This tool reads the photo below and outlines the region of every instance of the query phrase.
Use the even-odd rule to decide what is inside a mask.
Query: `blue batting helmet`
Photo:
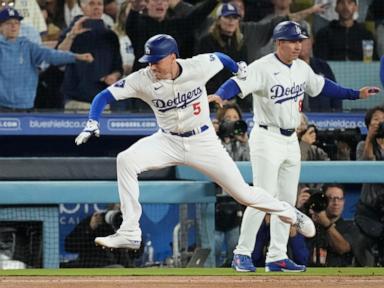
[[[147,40],[144,47],[145,51],[145,55],[140,58],[138,62],[145,63],[155,63],[159,61],[170,54],[175,53],[177,57],[179,57],[178,44],[172,36],[165,34],[159,34],[154,36]]]
[[[302,32],[302,27],[297,22],[291,21],[286,21],[279,23],[274,29],[272,38],[275,40],[285,40],[292,41],[305,39],[309,38],[304,34]]]

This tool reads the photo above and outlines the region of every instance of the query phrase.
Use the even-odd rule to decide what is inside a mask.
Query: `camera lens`
[[[233,127],[233,134],[236,135],[242,135],[247,132],[247,126],[246,122],[242,120],[237,120],[239,121],[235,121]]]

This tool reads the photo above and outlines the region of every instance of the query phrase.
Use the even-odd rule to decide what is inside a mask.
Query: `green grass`
[[[0,276],[235,276],[272,276],[276,275],[281,276],[296,276],[300,275],[307,276],[378,276],[384,276],[384,268],[309,268],[307,272],[303,273],[265,273],[263,268],[259,268],[257,273],[238,273],[229,268],[128,268],[124,269],[116,268],[111,268],[107,269],[103,268],[98,269],[94,268],[95,269],[35,269],[13,270],[0,270]]]

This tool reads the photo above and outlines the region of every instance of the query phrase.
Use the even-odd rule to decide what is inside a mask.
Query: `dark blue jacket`
[[[122,63],[120,51],[120,46],[118,38],[114,32],[104,26],[101,21],[100,25],[94,25],[91,31],[84,32],[76,37],[71,47],[71,51],[77,53],[91,53],[95,59],[92,63],[80,62],[71,65],[67,65],[65,71],[64,79],[61,90],[67,100],[75,100],[87,102],[91,102],[97,94],[107,87],[105,83],[100,81],[101,78],[116,71],[122,72]],[[74,20],[69,28],[63,32],[59,42],[63,41],[66,35],[70,30],[74,24],[81,16],[77,16]]]

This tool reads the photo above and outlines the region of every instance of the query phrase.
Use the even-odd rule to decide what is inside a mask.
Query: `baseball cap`
[[[275,27],[273,32],[272,39],[277,40],[284,40],[293,41],[298,40],[305,39],[309,38],[306,35],[302,34],[302,28],[299,23],[292,21],[285,21],[281,22]]]
[[[19,13],[18,11],[10,7],[6,7],[0,11],[0,23],[1,23],[13,18],[14,19],[22,20],[23,18]]]
[[[217,17],[228,16],[235,16],[240,17],[240,15],[236,6],[230,3],[227,3],[220,5],[217,11]]]

